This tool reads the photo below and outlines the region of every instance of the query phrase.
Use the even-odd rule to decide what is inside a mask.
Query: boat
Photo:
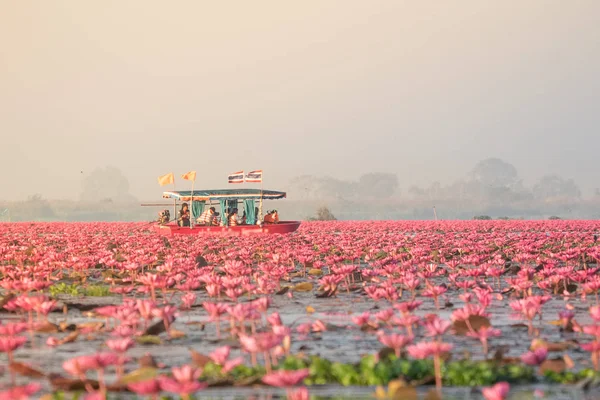
[[[255,221],[261,221],[263,200],[274,200],[286,198],[286,193],[280,191],[244,188],[235,190],[230,189],[180,191],[164,191],[162,198],[174,200],[174,220],[164,223],[157,222],[154,226],[155,231],[163,236],[209,234],[218,235],[246,236],[258,234],[285,234],[295,232],[299,227],[302,221],[282,221],[272,224],[265,224]],[[243,225],[229,226],[223,223],[219,226],[208,226],[195,224],[195,220],[207,207],[219,206],[221,219],[226,222],[227,209],[234,208],[245,211],[248,223]],[[178,203],[188,202],[191,212],[190,226],[180,227],[177,223],[176,219]],[[256,201],[258,205],[259,215],[255,216]]]

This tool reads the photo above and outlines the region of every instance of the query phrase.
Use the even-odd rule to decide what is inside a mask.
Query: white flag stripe
[[[233,173],[228,176],[228,182],[231,183],[243,183],[244,181],[244,173],[243,171],[239,171],[234,173]]]
[[[253,171],[250,171],[246,176],[246,182],[262,182],[262,170],[257,170]]]

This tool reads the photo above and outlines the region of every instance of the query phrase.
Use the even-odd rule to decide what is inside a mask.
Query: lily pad
[[[155,335],[144,335],[142,336],[136,337],[135,341],[139,344],[146,345],[159,345],[162,343],[161,338]]]
[[[146,381],[154,378],[158,376],[158,371],[156,368],[148,367],[142,367],[127,374],[127,375],[123,376],[119,383],[126,385],[133,383]]]
[[[303,283],[296,284],[293,288],[294,291],[301,292],[308,292],[313,290],[314,285],[310,282],[301,282]]]

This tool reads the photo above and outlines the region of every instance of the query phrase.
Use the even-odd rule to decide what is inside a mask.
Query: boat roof
[[[286,198],[286,193],[279,191],[245,188],[243,189],[226,189],[204,190],[184,191],[167,191],[163,192],[163,198],[170,198],[182,201],[191,201],[193,196],[194,200],[202,201],[228,199],[232,200],[235,199],[258,199],[262,198],[268,200]]]

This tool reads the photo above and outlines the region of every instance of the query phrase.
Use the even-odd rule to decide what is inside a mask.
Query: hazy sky
[[[350,179],[371,171],[397,172],[403,186],[451,181],[466,174],[478,160],[494,156],[514,164],[527,183],[548,172],[572,178],[585,190],[600,186],[599,158],[600,148],[600,0],[390,1],[359,0],[267,1],[60,1],[0,0],[0,199],[20,199],[36,192],[50,198],[79,196],[83,175],[108,164],[120,168],[131,182],[131,192],[139,198],[159,199],[162,191],[156,176],[173,171],[178,175],[192,169],[199,171],[196,187],[227,187],[226,177],[229,172],[263,168],[266,188],[281,189],[292,175],[318,174]]]

